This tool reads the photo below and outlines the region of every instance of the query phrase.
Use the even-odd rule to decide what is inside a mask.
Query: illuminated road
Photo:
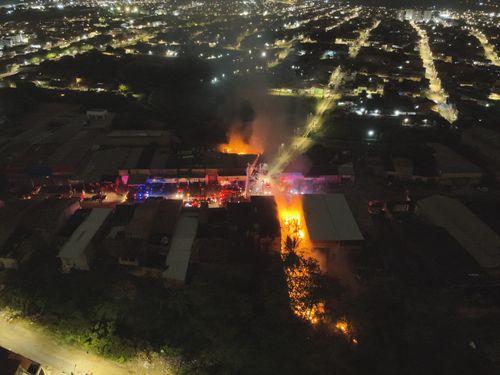
[[[309,119],[301,136],[294,137],[289,144],[284,146],[279,155],[270,165],[269,172],[271,176],[278,174],[286,167],[289,162],[312,146],[313,142],[311,138],[312,134],[321,130],[324,124],[324,117],[327,112],[334,109],[337,102],[341,97],[341,87],[345,74],[339,65],[331,74],[328,83],[327,95],[318,103],[314,115]],[[359,37],[354,44],[359,45],[354,58],[368,38],[371,31],[381,23],[377,20],[371,28],[360,32]],[[340,24],[346,22],[350,19],[357,17],[356,13],[344,20]]]
[[[287,164],[297,156],[306,151],[313,143],[311,137],[313,133],[321,130],[324,123],[324,117],[326,113],[334,108],[337,101],[340,97],[340,93],[339,90],[344,77],[344,73],[340,66],[331,74],[328,84],[330,87],[333,95],[325,98],[319,102],[316,108],[315,114],[309,119],[301,136],[294,137],[290,143],[283,149],[281,153],[271,164],[269,168],[269,172],[271,176],[281,172],[285,168]]]
[[[490,44],[485,34],[478,30],[474,28],[470,30],[470,34],[476,38],[480,43],[483,47],[485,56],[492,64],[496,66],[500,66],[500,59],[495,49],[494,45]]]
[[[351,58],[355,58],[358,54],[361,49],[365,44],[368,40],[370,36],[370,33],[380,25],[380,20],[378,20],[374,22],[372,26],[360,32],[360,34],[357,40],[356,40],[354,44],[349,47],[349,55]]]
[[[22,322],[15,321],[11,322],[6,321],[3,316],[0,316],[0,345],[6,348],[29,358],[42,364],[43,367],[47,369],[49,374],[70,374],[81,375],[86,374],[101,375],[115,375],[132,374],[132,372],[126,368],[117,364],[73,347],[60,345],[56,343],[47,335]]]
[[[276,59],[268,63],[268,68],[274,68],[287,58],[294,49],[295,42],[299,39],[303,39],[303,35],[299,37],[295,37],[289,41],[284,41],[280,43],[277,43],[277,47],[281,49],[276,58]],[[342,19],[339,21],[325,28],[325,31],[329,31],[334,29],[342,25],[359,16],[360,7],[359,7],[352,10],[349,15],[344,16],[344,7],[336,11],[342,13]],[[321,15],[311,20],[323,18]],[[300,24],[302,25],[308,22],[304,21]]]
[[[57,45],[46,53],[44,57],[39,57],[31,59],[32,60],[25,65],[39,65],[46,61],[57,61],[66,56],[71,56],[73,57],[81,53],[86,52],[85,50],[80,50],[76,47],[70,47],[76,41],[86,40],[84,39],[78,38],[74,40]],[[138,42],[146,42],[154,36],[153,34],[143,33],[122,41],[114,41],[109,45],[113,48],[124,48],[128,46],[136,44]],[[18,74],[22,66],[14,65],[9,71],[0,75],[0,80]],[[109,33],[99,34],[94,32],[94,33],[89,34],[91,38],[97,35],[110,35],[114,37],[113,32]],[[24,56],[21,54],[17,56]]]
[[[313,143],[311,136],[315,133],[321,130],[324,124],[325,114],[335,108],[337,102],[341,97],[341,86],[344,80],[345,74],[339,65],[331,74],[328,83],[328,95],[323,98],[318,104],[314,114],[308,121],[301,136],[294,137],[288,145],[284,145],[279,155],[270,163],[269,170],[269,174],[273,176],[281,172],[288,164],[292,160],[309,149]],[[359,51],[369,38],[370,32],[380,24],[380,21],[376,21],[370,28],[359,32],[359,36],[354,43],[355,49],[351,57],[356,57]],[[358,16],[357,12],[350,18],[340,22],[343,23],[350,19]]]
[[[331,96],[332,94],[329,89],[325,88],[320,88],[313,87],[309,88],[302,89],[280,88],[274,88],[268,89],[268,94],[274,96],[279,96],[300,97],[310,97],[318,99],[322,99],[326,96]]]
[[[0,80],[1,80],[10,76],[16,75],[19,71],[19,66],[17,65],[10,70],[9,71],[2,74],[0,74]]]
[[[134,93],[130,91],[123,92],[118,90],[91,88],[84,86],[77,86],[73,85],[69,86],[54,86],[50,85],[45,82],[37,80],[31,81],[36,87],[49,90],[64,90],[84,92],[105,92],[112,93],[116,95],[121,95],[125,96],[132,95],[134,98],[139,99],[142,97],[142,94]]]
[[[257,28],[252,30],[248,30],[242,31],[240,35],[238,36],[234,45],[230,46],[226,46],[226,49],[231,50],[241,50],[241,45],[244,40],[258,32]]]
[[[337,102],[341,97],[341,85],[344,79],[345,74],[339,65],[331,74],[327,86],[329,87],[324,91],[327,93],[318,104],[314,114],[308,121],[301,136],[294,137],[289,144],[284,146],[279,154],[269,167],[269,172],[271,176],[278,174],[286,167],[289,162],[312,146],[313,142],[311,136],[315,133],[321,130],[324,124],[325,114],[329,111],[334,109]],[[369,38],[370,32],[380,24],[380,21],[376,21],[370,28],[359,32],[359,36],[354,43],[355,49],[352,53],[352,57],[356,57],[359,51]],[[335,24],[326,28],[327,31],[337,27],[359,16],[359,8],[356,8],[351,14],[342,20]],[[273,94],[289,94],[289,91],[275,90]]]
[[[286,59],[294,49],[294,44],[297,40],[297,38],[294,38],[289,41],[285,41],[280,43],[277,43],[277,46],[281,49],[278,53],[276,59],[268,63],[268,68],[273,68],[279,65],[282,61]]]
[[[437,104],[433,109],[433,110],[439,113],[439,115],[445,119],[450,123],[452,123],[456,121],[458,117],[458,112],[454,106],[448,102],[448,95],[444,90],[434,64],[434,58],[429,43],[429,39],[426,31],[418,25],[414,21],[410,21],[410,23],[419,36],[418,47],[425,71],[425,76],[429,81],[429,87],[426,93],[427,98]]]
[[[325,31],[329,31],[334,29],[355,18],[359,16],[360,7],[357,8],[355,8],[348,16],[344,18],[340,21],[325,28]]]

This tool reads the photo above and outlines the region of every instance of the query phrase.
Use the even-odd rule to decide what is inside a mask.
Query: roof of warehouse
[[[500,133],[496,131],[487,128],[479,127],[473,127],[463,131],[463,137],[467,137],[475,140],[482,143],[483,146],[488,146],[500,153],[499,147],[500,149]]]
[[[76,258],[82,254],[85,250],[97,232],[111,212],[113,210],[106,208],[94,208],[91,212],[72,234],[59,253],[59,258]]]
[[[434,149],[434,158],[436,159],[438,167],[441,173],[481,173],[481,169],[470,161],[457,153],[445,145],[438,143],[426,143]]]
[[[483,268],[493,268],[500,267],[500,237],[458,200],[439,195],[436,195],[417,201],[419,212],[430,220],[433,224],[444,228]]]
[[[319,195],[304,195],[303,200],[303,210],[309,235],[312,241],[328,242],[347,241],[362,241],[364,238],[356,222],[343,194],[323,194]]]
[[[167,267],[163,274],[164,279],[181,282],[185,281],[193,244],[196,237],[198,226],[198,218],[196,213],[190,213],[188,212],[181,215],[176,227],[169,252],[166,259],[166,265]]]
[[[135,210],[131,219],[125,227],[125,231],[126,235],[135,238],[140,238],[144,239],[148,237],[154,224],[156,217],[158,211],[160,206],[158,202],[152,201],[150,202],[148,201],[141,204],[137,204]]]

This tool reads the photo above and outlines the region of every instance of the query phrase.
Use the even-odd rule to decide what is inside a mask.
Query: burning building
[[[218,148],[221,153],[244,155],[249,154],[259,154],[263,151],[258,148],[259,147],[254,147],[249,143],[245,141],[241,135],[234,133],[234,135],[230,135],[229,139],[227,143],[220,144]]]
[[[263,154],[263,148],[257,138],[252,134],[251,136],[247,137],[240,131],[235,127],[230,129],[227,135],[228,140],[227,143],[220,144],[218,148],[220,152],[224,153],[233,154],[245,155],[250,154]]]

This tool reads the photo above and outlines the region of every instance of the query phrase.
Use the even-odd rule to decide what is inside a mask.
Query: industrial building
[[[80,207],[77,199],[60,200],[58,199],[47,199],[39,201],[23,200],[9,202],[2,207],[0,211],[0,269],[5,268],[17,269],[24,262],[30,259],[33,253],[42,245],[49,242],[52,237],[61,227],[70,216]]]
[[[106,208],[94,208],[81,224],[79,225],[59,252],[58,256],[61,260],[63,272],[68,272],[72,269],[81,270],[89,270],[91,261],[95,251],[95,243],[102,232],[102,227],[113,210]]]
[[[313,192],[313,186],[323,186],[355,183],[356,178],[355,173],[354,166],[350,152],[340,149],[331,148],[320,145],[315,145],[305,153],[297,157],[285,168],[280,177],[282,181],[294,186],[297,190],[309,192]]]
[[[465,185],[479,182],[483,175],[482,170],[477,166],[445,145],[438,143],[428,143],[427,145],[431,147],[434,151],[434,157],[436,161],[436,166],[441,183],[445,183],[461,185]]]
[[[334,249],[340,245],[358,245],[364,240],[363,236],[343,194],[320,194],[316,195],[303,195],[303,209],[308,232],[311,242],[315,248],[330,249]]]
[[[110,220],[110,230],[104,241],[107,253],[121,265],[133,267],[133,271],[139,274],[159,275],[160,270],[163,270],[166,258],[182,208],[182,200],[162,200],[160,201],[149,201],[141,204],[129,205],[117,205]]]
[[[459,243],[482,268],[491,274],[499,274],[500,270],[500,236],[487,225],[458,200],[444,196],[439,195],[435,195],[430,197],[422,199],[417,202],[417,212],[433,224],[443,228]]]
[[[484,158],[495,165],[495,169],[498,175],[500,171],[500,133],[490,129],[479,127],[473,127],[463,131],[461,140],[463,144],[470,147],[478,153]]]
[[[47,373],[44,369],[41,364],[29,358],[5,348],[0,347],[0,368],[2,371],[2,375],[43,375]]]
[[[185,284],[190,259],[196,237],[199,221],[197,212],[189,211],[181,214],[175,230],[170,248],[166,260],[166,269],[163,273],[163,277],[167,285],[178,286]]]

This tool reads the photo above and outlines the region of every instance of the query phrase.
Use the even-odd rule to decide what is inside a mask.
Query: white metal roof
[[[322,194],[320,195],[304,195],[303,200],[303,210],[309,235],[312,241],[327,242],[350,241],[360,241],[364,239],[343,194]]]
[[[183,283],[185,280],[191,254],[193,244],[196,236],[198,225],[198,216],[194,213],[185,213],[180,215],[173,237],[172,242],[166,261],[166,265],[167,267],[163,274],[164,279],[177,281]]]
[[[455,199],[439,195],[435,195],[418,201],[418,212],[430,220],[433,224],[444,228],[483,268],[493,268],[500,267],[500,237],[464,205]]]
[[[97,232],[111,212],[113,210],[106,208],[94,208],[83,222],[76,229],[60,251],[58,256],[61,258],[65,258],[74,259],[79,257],[85,250]]]

